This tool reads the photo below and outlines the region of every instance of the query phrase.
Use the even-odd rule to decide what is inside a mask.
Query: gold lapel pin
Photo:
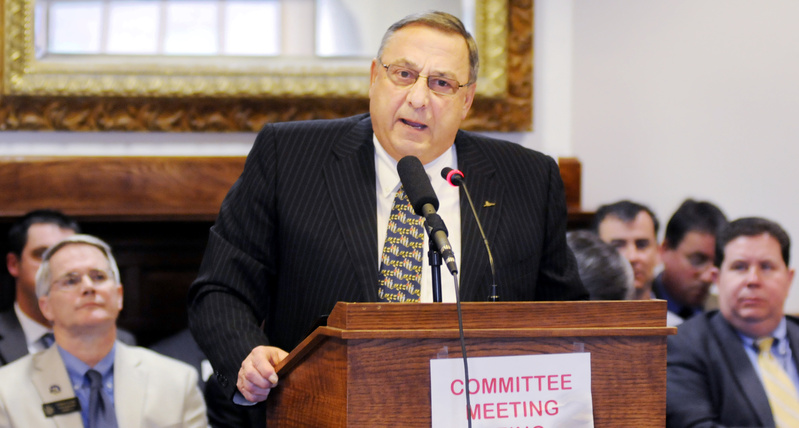
[[[489,201],[486,200],[484,203],[483,207],[492,207],[496,205],[496,203]]]

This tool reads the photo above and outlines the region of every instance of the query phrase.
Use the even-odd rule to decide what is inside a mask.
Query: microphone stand
[[[434,303],[442,303],[442,293],[441,272],[442,258],[432,238],[429,242],[429,250],[428,254],[429,260],[429,264],[431,268],[432,294]]]

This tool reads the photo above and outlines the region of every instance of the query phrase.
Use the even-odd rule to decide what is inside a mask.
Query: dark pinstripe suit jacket
[[[268,344],[290,350],[299,343],[319,316],[329,313],[337,301],[366,302],[377,301],[378,254],[373,133],[369,114],[336,120],[271,124],[261,130],[246,162],[244,172],[224,200],[216,224],[212,227],[200,272],[189,293],[190,324],[194,334],[218,374],[221,383],[231,395],[240,363],[256,345]],[[515,144],[460,131],[455,140],[459,166],[464,174],[492,248],[497,270],[498,293],[502,301],[559,300],[581,299],[588,297],[579,279],[574,259],[565,242],[566,214],[563,186],[556,163],[548,157]],[[461,300],[482,302],[489,295],[490,271],[484,247],[465,195],[461,194]],[[258,328],[265,320],[264,333]],[[484,201],[495,203],[485,208]]]
[[[738,427],[775,427],[767,396],[754,368],[740,343],[740,339],[733,328],[717,310],[704,314],[698,314],[679,326],[677,335],[668,337],[667,376],[667,427],[674,428],[701,427],[705,428]],[[799,365],[799,323],[796,318],[788,316],[787,321],[788,338],[795,363]]]

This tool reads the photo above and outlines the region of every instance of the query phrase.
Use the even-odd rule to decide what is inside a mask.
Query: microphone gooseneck
[[[397,170],[404,189],[416,214],[425,217],[425,226],[431,239],[435,243],[451,274],[455,275],[458,271],[453,251],[448,239],[448,232],[443,221],[436,212],[439,206],[439,202],[428,177],[420,160],[412,155],[401,158],[397,165]]]
[[[471,197],[466,185],[464,175],[461,171],[446,167],[441,170],[441,176],[451,185],[455,187],[460,187],[463,189],[478,227],[486,249],[492,277],[491,294],[488,298],[491,302],[496,302],[499,297],[497,294],[497,286],[494,262],[489,242],[482,226]]]

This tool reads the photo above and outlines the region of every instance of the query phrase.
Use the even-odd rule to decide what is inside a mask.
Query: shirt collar
[[[18,303],[14,302],[14,309],[24,334],[28,348],[31,348],[44,334],[53,332],[50,328],[43,326],[31,318],[25,313],[21,309]]]
[[[789,344],[787,338],[787,323],[785,317],[783,317],[775,330],[770,334],[765,337],[772,337],[776,339],[776,349],[779,354],[783,354],[787,352]],[[757,340],[738,332],[738,334],[745,346],[750,347],[756,347],[756,342]]]
[[[400,179],[397,170],[397,165],[398,161],[394,160],[385,150],[379,142],[376,136],[373,133],[373,143],[375,147],[375,158],[377,187],[378,195],[385,198],[394,194],[400,186]],[[445,167],[457,168],[457,163],[456,152],[454,144],[440,156],[424,166],[425,171],[432,183],[436,183],[434,177],[439,176],[441,170]],[[439,186],[434,185],[434,188]]]
[[[91,367],[61,347],[56,343],[57,348],[65,365],[72,384],[78,386],[84,384],[86,372],[91,369],[98,371],[102,375],[104,384],[112,372],[115,354],[116,342],[112,347],[109,353],[93,367]]]

